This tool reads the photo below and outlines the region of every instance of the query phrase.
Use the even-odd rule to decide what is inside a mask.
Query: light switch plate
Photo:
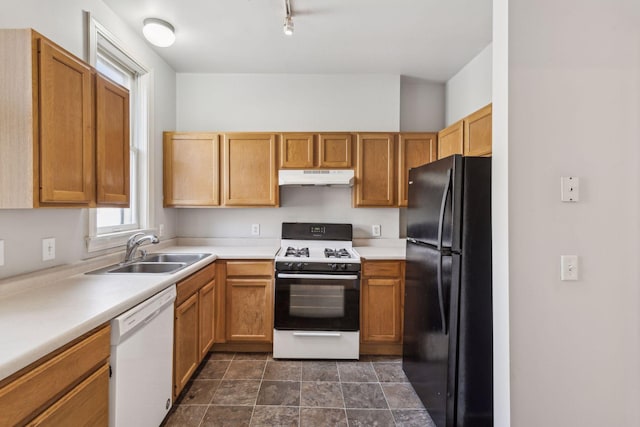
[[[561,281],[574,281],[578,280],[578,255],[561,255]]]
[[[44,238],[46,239],[42,239],[42,260],[45,261],[51,260],[55,259],[55,238]]]
[[[0,266],[3,266],[5,262],[4,245],[4,240],[0,240]]]
[[[579,202],[579,178],[574,176],[565,176],[561,178],[561,201],[566,202]]]

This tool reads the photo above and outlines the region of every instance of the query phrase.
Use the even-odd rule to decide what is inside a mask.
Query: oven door
[[[360,274],[329,274],[289,273],[277,272],[275,283],[275,305],[274,327],[279,330],[359,331]]]

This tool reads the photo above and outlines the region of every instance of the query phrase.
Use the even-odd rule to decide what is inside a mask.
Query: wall
[[[154,127],[152,131],[153,139],[152,154],[155,160],[150,172],[158,184],[162,181],[162,154],[161,133],[163,129],[175,127],[175,72],[149,48],[143,40],[135,33],[100,0],[68,0],[49,2],[34,0],[23,0],[19,2],[5,2],[0,15],[0,28],[21,28],[32,27],[81,58],[86,58],[86,33],[83,10],[88,10],[96,19],[125,44],[130,52],[148,67],[153,69],[155,88],[152,120]],[[86,209],[39,209],[35,210],[0,210],[0,239],[5,241],[5,265],[0,267],[0,278],[66,263],[72,263],[89,256],[86,251],[84,239],[88,232]],[[157,223],[164,223],[167,237],[175,235],[176,215],[173,210],[162,209],[162,189],[160,184],[153,189],[155,203],[152,209]],[[41,238],[56,237],[56,260],[41,262]]]
[[[438,131],[445,127],[445,112],[443,107],[445,104],[445,84],[430,81],[413,77],[401,76],[400,113],[400,130],[409,132],[430,130],[431,131]]]
[[[446,102],[445,117],[447,126],[461,119],[469,114],[490,103],[492,99],[492,58],[493,48],[491,42],[487,47],[482,50],[478,55],[469,62],[456,74],[446,82]]]
[[[420,92],[404,96],[401,88],[407,81],[396,75],[288,75],[266,74],[186,74],[178,73],[177,78],[177,129],[184,131],[265,131],[399,131],[403,122],[413,129],[428,130],[441,123],[443,115],[443,86],[422,81],[408,81],[413,88],[420,87]],[[381,224],[382,238],[396,238],[400,237],[399,208],[351,208],[351,190],[346,188],[307,188],[292,187],[280,189],[281,209],[180,209],[178,216],[178,235],[184,237],[249,237],[252,223],[261,223],[261,237],[276,238],[280,236],[281,223],[287,221],[306,221],[346,222],[354,224],[354,236],[362,238],[371,237],[371,224]],[[416,105],[422,114],[401,114],[401,108]]]
[[[508,115],[501,104],[503,98],[494,99],[494,121],[503,130],[508,119],[508,151],[502,142],[494,146],[494,162],[504,180],[503,172],[508,169],[508,219],[494,225],[501,236],[508,232],[508,241],[496,240],[494,264],[508,263],[508,294],[505,288],[504,268],[500,269],[494,289],[509,300],[511,425],[519,427],[548,426],[633,426],[640,420],[639,342],[640,278],[638,263],[640,180],[640,26],[640,3],[626,0],[590,1],[517,0],[508,2],[508,61],[499,73],[508,79]],[[558,182],[563,175],[580,176],[581,190],[579,203],[561,203]],[[560,282],[560,258],[562,254],[580,255],[578,282]],[[502,10],[496,16],[506,20],[507,1],[494,1],[494,7]],[[504,182],[494,183],[494,189],[505,191]],[[509,425],[502,418],[499,426]]]

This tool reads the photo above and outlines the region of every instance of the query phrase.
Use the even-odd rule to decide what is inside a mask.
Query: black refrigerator
[[[493,426],[492,314],[491,221],[491,159],[456,155],[409,170],[409,202],[407,212],[407,229],[404,326],[403,347],[403,369],[437,427],[479,427]]]

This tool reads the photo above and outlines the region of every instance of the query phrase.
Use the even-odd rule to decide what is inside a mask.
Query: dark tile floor
[[[328,426],[332,427],[339,426],[398,426],[435,427],[431,419],[403,373],[400,359],[391,357],[363,356],[360,361],[274,361],[269,353],[211,353],[181,395],[163,423],[163,427],[262,426]]]

